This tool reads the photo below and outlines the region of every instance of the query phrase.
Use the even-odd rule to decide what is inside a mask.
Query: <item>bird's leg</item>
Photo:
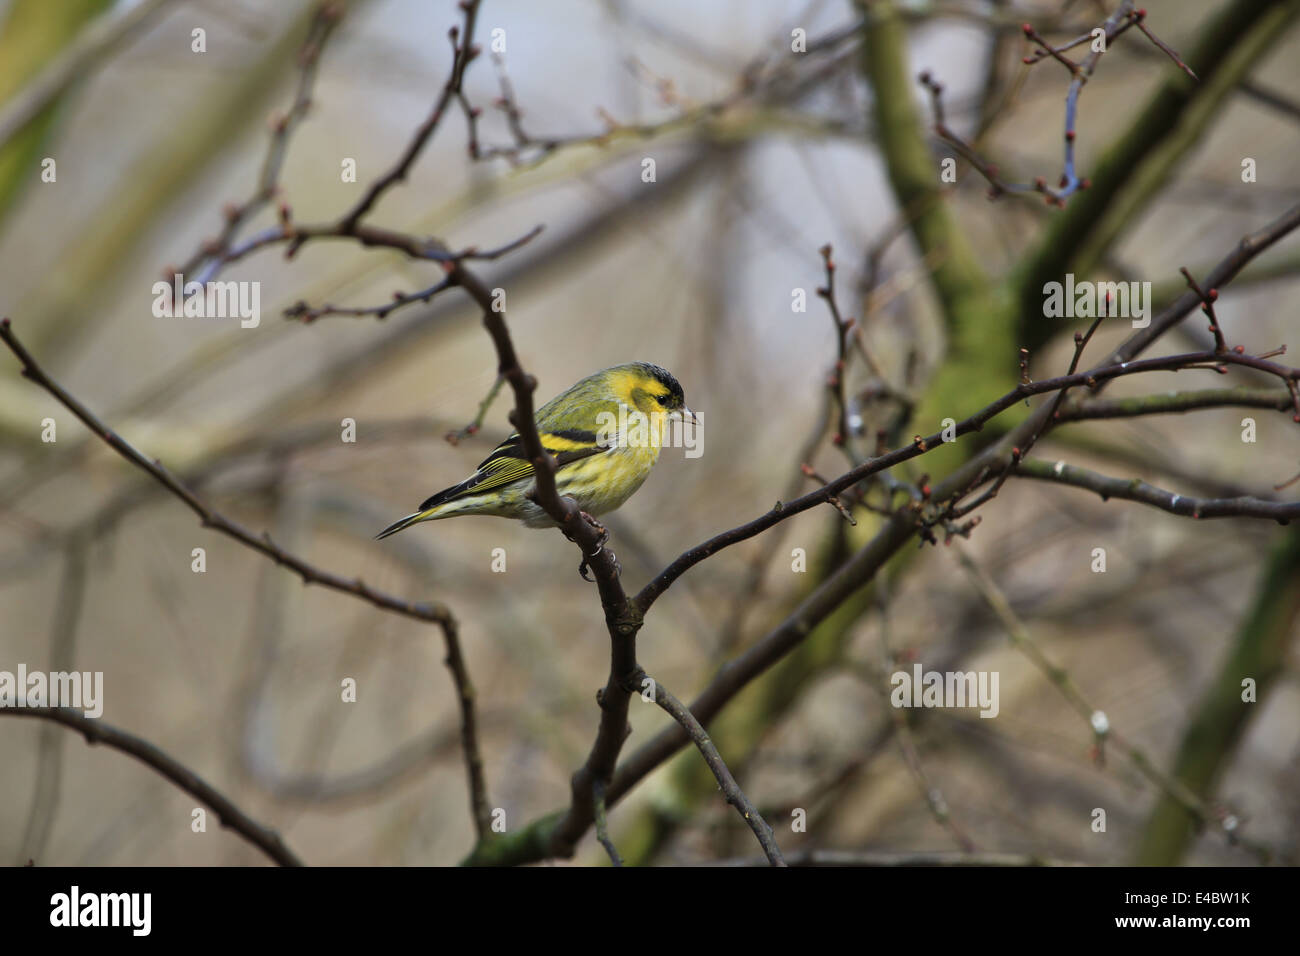
[[[579,567],[579,573],[582,578],[590,583],[595,583],[595,579],[587,574],[589,567],[588,558],[584,557]],[[614,553],[610,550],[609,555],[614,567],[615,575],[621,575],[621,564]]]
[[[611,535],[608,529],[591,515],[585,511],[580,513],[582,518],[589,522],[597,529],[599,536],[596,543],[596,547],[591,555],[585,555],[579,567],[579,574],[586,581],[593,583],[595,579],[588,576],[589,560],[598,556]],[[616,572],[621,574],[621,565],[615,555],[611,551],[610,556]]]
[[[588,575],[588,567],[589,569],[588,559],[584,551],[584,556],[579,566],[578,571],[579,575],[586,581],[593,584],[596,580]],[[567,529],[561,528],[562,532],[568,540],[577,542],[576,537]],[[592,556],[599,553],[599,548]]]
[[[589,513],[584,511],[580,513],[582,517],[597,529],[599,536],[597,542],[597,547],[595,552],[593,552],[592,557],[599,553],[600,549],[610,537],[610,532],[603,524],[598,521]]]

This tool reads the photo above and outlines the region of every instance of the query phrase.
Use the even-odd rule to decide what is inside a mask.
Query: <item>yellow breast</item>
[[[660,449],[657,444],[645,446],[622,446],[576,463],[557,474],[557,487],[561,494],[572,496],[583,510],[593,515],[610,512],[621,506],[645,481],[658,458]]]

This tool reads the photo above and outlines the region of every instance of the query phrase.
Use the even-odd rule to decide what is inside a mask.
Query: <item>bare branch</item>
[[[1236,388],[1232,389],[1210,389],[1168,392],[1120,399],[1087,398],[1068,402],[1057,412],[1056,421],[1062,422],[1181,413],[1202,409],[1239,406],[1283,411],[1293,404],[1289,390]]]
[[[479,746],[475,702],[476,694],[461,650],[457,623],[450,617],[443,625],[446,648],[445,662],[452,675],[457,692],[460,710],[462,751],[466,766],[471,808],[478,838],[482,839],[491,831],[491,815],[483,762]]]
[[[748,523],[719,534],[682,554],[639,592],[634,601],[643,614],[674,581],[693,566],[721,550],[756,535],[782,521],[827,501],[866,478],[939,447],[945,439],[942,430],[927,437],[918,436],[911,444],[871,459],[791,503],[778,502],[770,511]],[[1209,350],[1117,364],[1031,383],[1022,383],[991,404],[956,424],[948,433],[958,436],[978,431],[991,419],[1027,397],[1082,386],[1094,387],[1113,379],[1151,371],[1174,371],[1191,368],[1219,368],[1237,364],[1265,371],[1291,384],[1300,378],[1300,370],[1278,365],[1263,358],[1231,352],[1223,355]],[[1041,434],[1040,430],[1028,436],[1034,441]]]
[[[643,681],[650,681],[656,703],[670,715],[684,729],[701,753],[718,782],[728,803],[734,807],[754,833],[771,865],[781,867],[786,865],[771,829],[739,787],[706,731],[693,714],[658,681],[639,671],[632,686],[643,686]]]
[[[780,624],[736,658],[725,664],[689,707],[702,724],[711,721],[719,711],[756,678],[796,648],[848,597],[873,579],[879,569],[914,535],[921,518],[917,511],[905,508],[894,511],[874,538],[819,585]],[[753,522],[725,532],[684,553],[641,590],[634,602],[643,613],[688,568],[731,544],[762,532],[790,515],[815,506],[878,469],[913,457],[938,436],[932,436],[904,449],[871,460],[819,490],[787,505],[781,504]],[[1200,300],[1189,291],[1130,339],[1094,371],[1018,387],[978,416],[1023,399],[1027,393],[1089,384],[1090,376],[1106,374],[1095,382],[1096,387],[1134,370],[1172,370],[1190,358],[1183,355],[1139,363],[1128,361],[1194,309]],[[582,819],[572,808],[533,820],[500,845],[478,846],[466,863],[517,864],[541,859],[555,852],[553,848],[571,846]],[[981,475],[992,475],[1004,468],[1011,446],[1045,432],[1050,424],[1050,406],[1043,406],[996,444],[981,451],[933,488],[932,498],[942,501],[964,492]],[[615,802],[691,740],[684,730],[676,724],[658,734],[619,764],[606,796]],[[1247,238],[1212,272],[1209,282],[1220,289],[1251,260],[1300,224],[1300,206]],[[1196,354],[1193,361],[1222,361],[1225,357],[1212,352]],[[961,425],[974,429],[976,415]],[[1285,376],[1295,375],[1294,371],[1275,366]]]
[[[267,534],[259,536],[214,510],[200,499],[157,460],[150,460],[100,420],[74,397],[48,377],[14,335],[9,318],[0,320],[0,337],[22,362],[22,375],[45,389],[78,417],[86,426],[126,459],[142,469],[195,512],[204,527],[211,528],[261,553],[298,574],[306,584],[316,584],[357,597],[379,608],[440,626],[447,646],[447,662],[455,681],[460,699],[463,741],[470,786],[472,811],[480,832],[485,832],[488,821],[486,789],[481,756],[478,751],[473,688],[459,648],[457,622],[447,606],[439,602],[411,602],[372,588],[359,577],[351,580],[321,569],[275,545]]]
[[[318,584],[330,589],[353,595],[380,608],[430,623],[443,624],[454,620],[447,606],[438,602],[424,603],[411,602],[371,588],[359,578],[350,580],[317,567],[275,545],[268,535],[259,536],[209,507],[159,462],[148,458],[99,419],[77,399],[48,377],[15,336],[9,318],[0,320],[0,337],[22,363],[22,374],[55,397],[91,430],[124,458],[143,470],[184,503],[198,516],[202,525],[234,539],[295,572],[308,584]]]
[[[622,867],[624,863],[608,832],[608,823],[606,814],[605,783],[597,779],[593,784],[594,821],[597,839],[605,849],[614,867]]]
[[[302,866],[303,862],[285,844],[277,833],[252,819],[226,797],[199,776],[150,742],[69,708],[14,706],[0,707],[0,715],[39,718],[53,721],[80,732],[89,744],[102,744],[132,756],[152,768],[181,789],[207,805],[217,814],[222,825],[235,831],[281,866]]]
[[[1126,756],[1143,775],[1166,795],[1176,801],[1204,826],[1218,828],[1230,842],[1243,844],[1266,863],[1269,854],[1266,848],[1244,841],[1236,831],[1225,826],[1222,818],[1182,782],[1158,769],[1144,751],[1129,743],[1114,729],[1105,713],[1093,705],[1077,686],[1068,672],[1053,662],[1039,646],[1002,591],[984,569],[959,548],[958,558],[978,592],[998,618],[1013,646],[1023,654],[1063,696],[1087,724],[1094,737],[1097,760],[1103,759],[1105,745],[1113,746]]]
[[[210,259],[224,260],[241,228],[274,199],[279,189],[279,177],[292,135],[303,120],[309,110],[319,64],[324,47],[343,15],[345,6],[334,0],[324,0],[318,8],[298,57],[299,79],[293,102],[287,113],[272,119],[271,137],[254,192],[244,203],[227,205],[224,210],[225,225],[217,238],[205,242],[178,271],[188,275]],[[169,280],[174,270],[169,268],[165,274]]]
[[[460,95],[465,70],[469,63],[480,54],[480,50],[472,41],[481,0],[465,0],[459,5],[464,12],[463,28],[453,27],[449,32],[453,55],[452,69],[439,98],[430,114],[419,128],[401,156],[394,166],[370,185],[364,195],[341,220],[345,231],[355,228],[389,188],[405,179],[411,167],[440,124],[452,99]]]
[[[1052,463],[1042,459],[1023,459],[1012,474],[1016,476],[1068,485],[1093,491],[1104,500],[1115,498],[1142,503],[1176,515],[1198,519],[1229,517],[1245,517],[1275,520],[1284,525],[1300,516],[1300,502],[1280,502],[1246,496],[1222,499],[1197,498],[1175,494],[1137,479],[1116,478],[1060,461]]]
[[[797,851],[786,857],[790,867],[994,867],[1049,867],[1082,866],[1083,864],[1029,854],[998,853],[898,852],[814,849]],[[738,867],[767,866],[767,861],[761,857],[720,861],[708,865]]]

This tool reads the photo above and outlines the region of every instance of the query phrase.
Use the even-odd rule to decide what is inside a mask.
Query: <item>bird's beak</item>
[[[689,421],[698,425],[700,421],[697,415],[689,407],[683,406],[681,412],[683,422]]]

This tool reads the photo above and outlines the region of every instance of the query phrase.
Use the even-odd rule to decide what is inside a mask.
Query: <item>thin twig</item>
[[[605,792],[605,783],[601,780],[594,780],[593,785],[593,797],[595,829],[597,838],[608,854],[614,867],[622,867],[624,863],[617,849],[609,835],[606,811]]]
[[[287,113],[273,119],[271,126],[271,136],[254,191],[243,204],[228,204],[223,210],[225,221],[222,231],[215,239],[208,240],[178,269],[170,267],[163,272],[169,281],[175,272],[189,275],[210,259],[224,260],[240,229],[275,198],[279,189],[279,178],[292,136],[309,111],[322,50],[344,14],[344,5],[333,0],[320,3],[298,57],[299,78],[292,104]]]
[[[1231,388],[1227,389],[1206,389],[1168,392],[1117,399],[1087,398],[1068,402],[1055,414],[1058,422],[1080,421],[1109,418],[1136,417],[1164,414],[1179,414],[1201,409],[1229,407],[1249,407],[1283,411],[1293,404],[1289,390],[1273,389]]]
[[[148,25],[164,8],[176,0],[142,0],[136,4],[112,6],[62,46],[56,55],[3,104],[0,114],[0,146],[5,144],[77,83],[86,83],[95,70],[117,49],[135,33]]]
[[[658,681],[650,677],[642,670],[635,676],[632,687],[642,687],[646,679],[650,681],[656,703],[672,717],[684,729],[701,753],[718,783],[728,803],[734,807],[754,833],[771,866],[782,867],[786,865],[771,828],[763,819],[736,782],[706,731],[693,714]]]
[[[906,852],[851,850],[812,849],[795,851],[786,858],[790,867],[930,867],[934,868],[995,867],[1059,867],[1082,866],[1086,864],[1027,854],[999,853]],[[768,865],[763,857],[710,862],[702,865],[730,867],[754,867]]]
[[[1098,760],[1104,752],[1103,747],[1108,744],[1121,751],[1150,782],[1181,805],[1204,826],[1219,829],[1231,843],[1243,845],[1265,862],[1269,854],[1266,849],[1243,839],[1238,831],[1225,826],[1223,819],[1181,781],[1159,770],[1143,751],[1129,743],[1115,731],[1105,713],[1091,704],[1065,669],[1053,662],[1034,640],[1025,624],[1015,612],[1006,596],[984,569],[959,547],[956,555],[978,592],[998,618],[1015,648],[1023,653],[1086,722],[1093,733]]]
[[[89,744],[102,744],[132,756],[152,768],[164,777],[211,808],[217,815],[222,825],[235,831],[281,866],[303,866],[303,861],[287,847],[278,833],[254,820],[197,774],[148,741],[69,708],[14,706],[0,707],[0,715],[39,718],[53,721],[80,732]]]
[[[372,588],[359,577],[351,580],[321,569],[275,545],[267,534],[259,536],[214,510],[200,499],[158,461],[149,459],[118,435],[57,383],[50,379],[14,335],[9,318],[0,320],[0,337],[22,362],[22,375],[45,389],[71,411],[91,430],[125,458],[145,471],[198,515],[203,525],[234,539],[295,572],[308,584],[316,584],[358,597],[379,608],[440,626],[447,648],[447,660],[457,687],[461,708],[462,730],[474,818],[481,832],[485,832],[488,820],[486,787],[481,756],[478,751],[473,688],[459,648],[457,623],[449,608],[440,602],[411,602]]]
[[[484,839],[491,831],[491,815],[483,762],[479,745],[475,707],[476,694],[460,645],[458,627],[454,619],[449,619],[443,626],[446,648],[445,662],[452,675],[457,692],[460,711],[462,751],[466,765],[472,815],[474,820],[478,839]]]
[[[921,74],[919,80],[931,93],[935,133],[965,159],[990,185],[990,199],[1006,193],[1021,194],[1031,192],[1041,193],[1049,204],[1062,207],[1072,194],[1089,186],[1089,181],[1077,175],[1075,153],[1077,130],[1078,101],[1085,85],[1093,75],[1101,57],[1115,40],[1135,25],[1181,69],[1195,80],[1195,74],[1175,52],[1151,33],[1144,23],[1145,10],[1133,10],[1133,0],[1123,0],[1098,28],[1103,31],[1102,42],[1079,63],[1063,55],[1066,51],[1094,40],[1094,32],[1078,36],[1060,46],[1053,46],[1030,23],[1022,24],[1023,35],[1038,48],[1023,58],[1023,64],[1032,65],[1050,58],[1061,64],[1072,76],[1065,102],[1064,156],[1063,167],[1057,189],[1049,187],[1045,178],[1039,176],[1032,184],[1010,183],[1000,177],[997,167],[983,159],[975,148],[945,125],[942,103],[942,85],[932,79],[928,71]]]
[[[98,418],[78,400],[47,375],[14,334],[10,319],[0,320],[0,337],[22,363],[22,375],[45,389],[121,456],[147,473],[189,507],[199,518],[203,525],[240,542],[295,572],[308,584],[318,584],[330,589],[353,595],[383,609],[431,623],[442,624],[454,620],[449,609],[440,602],[411,602],[372,588],[359,578],[348,579],[321,569],[280,548],[266,535],[259,536],[209,507],[158,461],[148,458]]]
[[[693,566],[725,548],[754,536],[778,523],[825,502],[868,477],[941,446],[945,432],[939,431],[927,437],[917,436],[912,443],[871,459],[815,490],[791,502],[779,502],[764,515],[713,537],[682,554],[639,592],[634,600],[643,614],[674,581]],[[990,420],[1026,397],[1082,386],[1092,387],[1113,379],[1153,371],[1171,371],[1201,367],[1219,368],[1231,365],[1240,365],[1269,373],[1291,384],[1300,378],[1300,369],[1289,368],[1259,357],[1230,352],[1225,355],[1211,351],[1183,354],[1126,362],[1030,383],[1022,383],[979,411],[956,424],[948,433],[958,436],[978,431]],[[1044,432],[1041,427],[1029,437],[1035,439]]]
[[[41,858],[51,832],[61,793],[63,760],[62,733],[52,724],[42,727],[37,769],[33,777],[32,803],[18,857],[19,866],[29,860]],[[73,669],[74,651],[85,602],[86,582],[86,539],[79,536],[69,539],[65,547],[64,568],[57,594],[50,654],[51,671],[65,671]]]
[[[477,434],[481,428],[487,413],[505,383],[503,378],[498,375],[484,398],[480,403],[475,417],[471,422],[460,429],[448,432],[445,436],[446,441],[453,446],[458,445],[460,441]]]
[[[1214,310],[1214,304],[1218,297],[1217,290],[1213,288],[1203,291],[1190,272],[1186,267],[1181,267],[1179,271],[1184,277],[1188,285],[1201,301],[1202,305],[1202,310],[1210,320],[1209,330],[1214,336],[1217,352],[1226,353],[1228,348]]]
[[[1205,519],[1226,517],[1271,519],[1283,524],[1300,518],[1300,502],[1280,502],[1249,496],[1226,498],[1200,498],[1172,493],[1141,480],[1112,477],[1060,461],[1053,463],[1041,459],[1021,460],[1015,476],[1078,487],[1095,492],[1103,501],[1114,498],[1142,503],[1175,515],[1197,519]]]
[[[836,267],[833,257],[831,244],[826,244],[819,251],[824,263],[826,284],[816,290],[817,295],[826,301],[836,335],[837,352],[835,365],[828,378],[828,386],[832,395],[837,416],[837,430],[831,441],[843,448],[851,463],[855,461],[852,449],[845,384],[847,374],[848,342],[849,335],[855,323],[852,319],[843,319],[836,300],[834,282]]]
[[[1178,53],[1153,34],[1145,24],[1146,10],[1139,10],[1132,13],[1133,21],[1145,36],[1158,48],[1163,52],[1182,70],[1194,80],[1199,80],[1194,71],[1186,64]]]
[[[481,51],[472,41],[481,0],[464,0],[460,6],[464,13],[463,28],[452,27],[449,33],[453,54],[452,68],[438,100],[428,117],[421,125],[397,162],[384,174],[371,184],[361,198],[341,220],[345,228],[355,227],[389,188],[406,178],[411,167],[440,124],[450,103],[460,92],[466,67]]]

